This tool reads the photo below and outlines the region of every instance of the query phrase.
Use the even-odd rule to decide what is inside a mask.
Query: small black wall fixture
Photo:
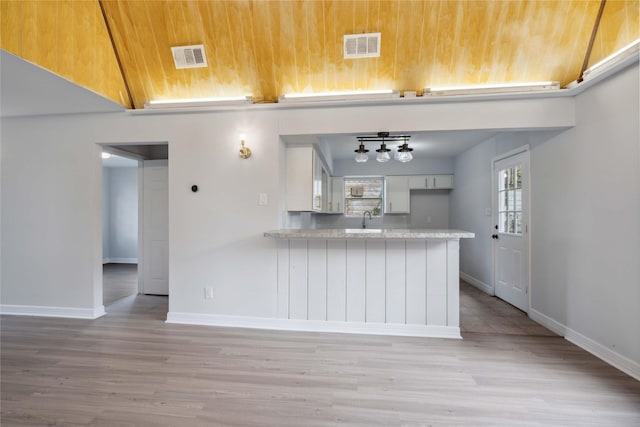
[[[196,185],[192,185],[191,187],[191,191],[195,193],[196,192],[198,191],[198,186]]]

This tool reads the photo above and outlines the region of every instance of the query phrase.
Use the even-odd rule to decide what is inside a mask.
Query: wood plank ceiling
[[[555,80],[564,85],[578,78],[600,4],[600,0],[516,1],[468,1],[350,0],[266,1],[256,0],[210,1],[101,0],[105,15],[135,108],[141,108],[150,100],[252,95],[256,102],[274,102],[284,93],[369,89],[390,89],[418,91],[428,86]],[[82,54],[71,57],[71,65],[59,57],[86,49],[86,42],[99,45],[108,40],[98,0],[87,2],[6,1],[2,0],[2,47],[127,106],[122,90],[123,81],[112,83],[116,65],[113,55],[92,53],[93,63],[78,67]],[[606,4],[589,63],[594,63],[640,37],[639,0],[620,1],[608,0]],[[343,34],[382,32],[380,58],[344,59],[342,52]],[[176,70],[169,47],[203,43],[209,67]],[[82,7],[89,18],[68,20]],[[74,37],[66,35],[69,22],[78,27]]]

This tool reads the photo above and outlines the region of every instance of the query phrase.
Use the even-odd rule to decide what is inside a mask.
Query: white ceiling
[[[124,107],[58,76],[46,70],[5,51],[0,49],[0,117],[6,117],[82,113],[108,112],[125,111]]]
[[[138,161],[136,160],[126,158],[115,155],[111,155],[111,157],[107,159],[102,159],[102,163],[104,167],[138,167]]]
[[[414,159],[439,158],[454,157],[483,141],[497,135],[497,131],[477,130],[468,130],[464,131],[439,131],[417,132],[394,132],[390,135],[410,135],[409,146],[414,149],[413,153]],[[351,159],[355,156],[354,150],[358,148],[358,141],[356,136],[375,135],[377,131],[366,134],[350,135],[325,135],[317,137],[320,144],[326,144],[330,151],[330,155],[334,160]],[[365,143],[366,148],[370,150],[369,154],[370,158],[376,154],[375,150],[380,147],[380,143]],[[399,143],[388,143],[386,147],[395,150]]]

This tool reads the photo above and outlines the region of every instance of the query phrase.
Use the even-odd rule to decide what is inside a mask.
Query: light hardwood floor
[[[2,316],[1,381],[1,426],[325,426],[329,425],[384,426],[412,425],[437,426],[640,426],[640,383],[534,323],[518,310],[463,283],[461,302],[464,340],[431,339],[316,333],[301,333],[165,324],[167,298],[154,296],[129,296],[107,307],[108,315],[95,321],[9,316]]]
[[[137,294],[138,290],[137,264],[108,263],[103,265],[103,304],[107,306],[122,298]]]

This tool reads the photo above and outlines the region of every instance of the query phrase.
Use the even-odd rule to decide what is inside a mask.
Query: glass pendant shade
[[[368,158],[367,152],[369,152],[370,151],[365,148],[364,144],[360,143],[358,148],[359,149],[355,150],[356,155],[355,157],[355,161],[359,163],[367,162]]]
[[[413,151],[413,149],[408,147],[408,144],[405,142],[398,150],[398,156],[397,160],[404,163],[411,161],[413,158],[411,151]]]
[[[375,150],[378,154],[377,153],[376,160],[379,162],[386,162],[390,160],[390,157],[389,152],[392,150],[389,150],[383,142],[381,145],[380,149]]]
[[[355,161],[359,163],[367,162],[368,158],[368,155],[365,153],[357,153],[355,157]]]
[[[390,156],[388,152],[382,152],[377,154],[376,159],[379,162],[386,162],[390,160]]]
[[[411,161],[413,158],[412,154],[409,152],[400,152],[398,160],[401,162],[405,163]]]

